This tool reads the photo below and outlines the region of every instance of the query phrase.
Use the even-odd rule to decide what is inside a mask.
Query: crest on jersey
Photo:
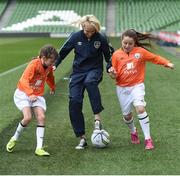
[[[134,56],[137,60],[138,59],[141,57],[140,53],[135,53]]]
[[[101,42],[99,41],[95,41],[94,43],[94,47],[97,49],[101,46]]]

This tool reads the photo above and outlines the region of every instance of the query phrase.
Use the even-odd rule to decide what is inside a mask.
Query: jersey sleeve
[[[112,66],[111,60],[111,57],[114,51],[114,49],[110,43],[108,43],[108,41],[107,37],[103,37],[102,51],[106,62],[107,64],[106,69],[108,73],[108,69]]]
[[[64,44],[60,49],[57,60],[56,61],[55,66],[58,67],[58,65],[62,62],[63,58],[64,60],[65,58],[70,52],[74,47],[74,36],[72,33],[69,38],[68,38]]]
[[[118,71],[117,57],[116,52],[112,55],[112,65],[116,72]]]
[[[26,68],[19,82],[20,82],[20,83],[23,87],[25,93],[29,96],[33,94],[33,90],[30,85],[30,79],[31,81],[34,76],[36,68],[36,66],[32,61]]]
[[[55,91],[55,81],[53,73],[53,72],[52,68],[51,70],[47,76],[46,82],[52,91]]]
[[[143,50],[143,57],[144,61],[148,61],[158,65],[162,65],[166,66],[170,61],[158,55],[152,53],[144,49]]]

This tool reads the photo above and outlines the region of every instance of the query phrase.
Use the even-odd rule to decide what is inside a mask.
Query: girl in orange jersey
[[[6,148],[8,152],[12,152],[18,140],[20,135],[26,126],[28,125],[32,118],[32,112],[30,111],[33,111],[36,117],[37,121],[36,138],[37,136],[37,146],[35,152],[36,155],[41,156],[49,156],[49,153],[44,150],[43,147],[43,142],[45,126],[45,119],[46,103],[44,97],[43,98],[45,82],[49,85],[50,89],[50,94],[54,94],[55,88],[55,84],[52,67],[54,64],[58,54],[55,48],[50,45],[47,45],[41,48],[39,56],[35,58],[29,63],[21,77],[18,83],[17,88],[14,95],[14,101],[17,107],[23,114],[23,118],[21,122],[19,124],[17,128],[15,133],[8,143],[7,142]]]
[[[132,29],[125,31],[122,35],[122,47],[115,52],[112,57],[112,66],[114,67],[109,69],[109,73],[112,78],[116,79],[116,89],[121,108],[123,114],[123,118],[125,122],[128,126],[130,130],[131,136],[131,142],[134,144],[139,144],[140,142],[137,131],[136,127],[134,125],[132,111],[132,106],[134,106],[145,138],[145,149],[149,150],[154,148],[153,142],[150,133],[149,117],[145,109],[146,102],[144,101],[145,91],[144,81],[145,71],[145,66],[146,62],[153,62],[151,63],[162,65],[166,67],[172,68],[175,66],[171,62],[164,58],[160,56],[153,54],[143,47],[147,46],[151,46],[150,43],[140,43],[140,41],[147,39],[151,39],[150,34],[143,34],[139,33]]]

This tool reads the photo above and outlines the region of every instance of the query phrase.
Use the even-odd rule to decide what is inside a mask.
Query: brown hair
[[[155,37],[150,34],[146,34],[140,33],[136,31],[133,29],[128,29],[130,30],[126,30],[125,33],[124,31],[121,37],[121,41],[125,36],[129,36],[127,37],[133,38],[134,42],[135,40],[135,45],[138,46],[142,47],[146,49],[148,49],[145,47],[152,47],[151,42],[152,39],[156,39]],[[141,41],[143,41],[145,40],[147,41],[142,43]]]
[[[55,48],[51,45],[48,44],[44,46],[40,49],[39,56],[39,58],[42,58],[43,56],[47,58],[55,59],[56,60],[58,56],[58,53]]]

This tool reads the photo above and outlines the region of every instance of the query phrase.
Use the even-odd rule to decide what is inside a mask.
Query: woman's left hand
[[[111,67],[108,69],[108,73],[111,78],[114,79],[116,78],[116,72],[114,68],[115,67]]]

